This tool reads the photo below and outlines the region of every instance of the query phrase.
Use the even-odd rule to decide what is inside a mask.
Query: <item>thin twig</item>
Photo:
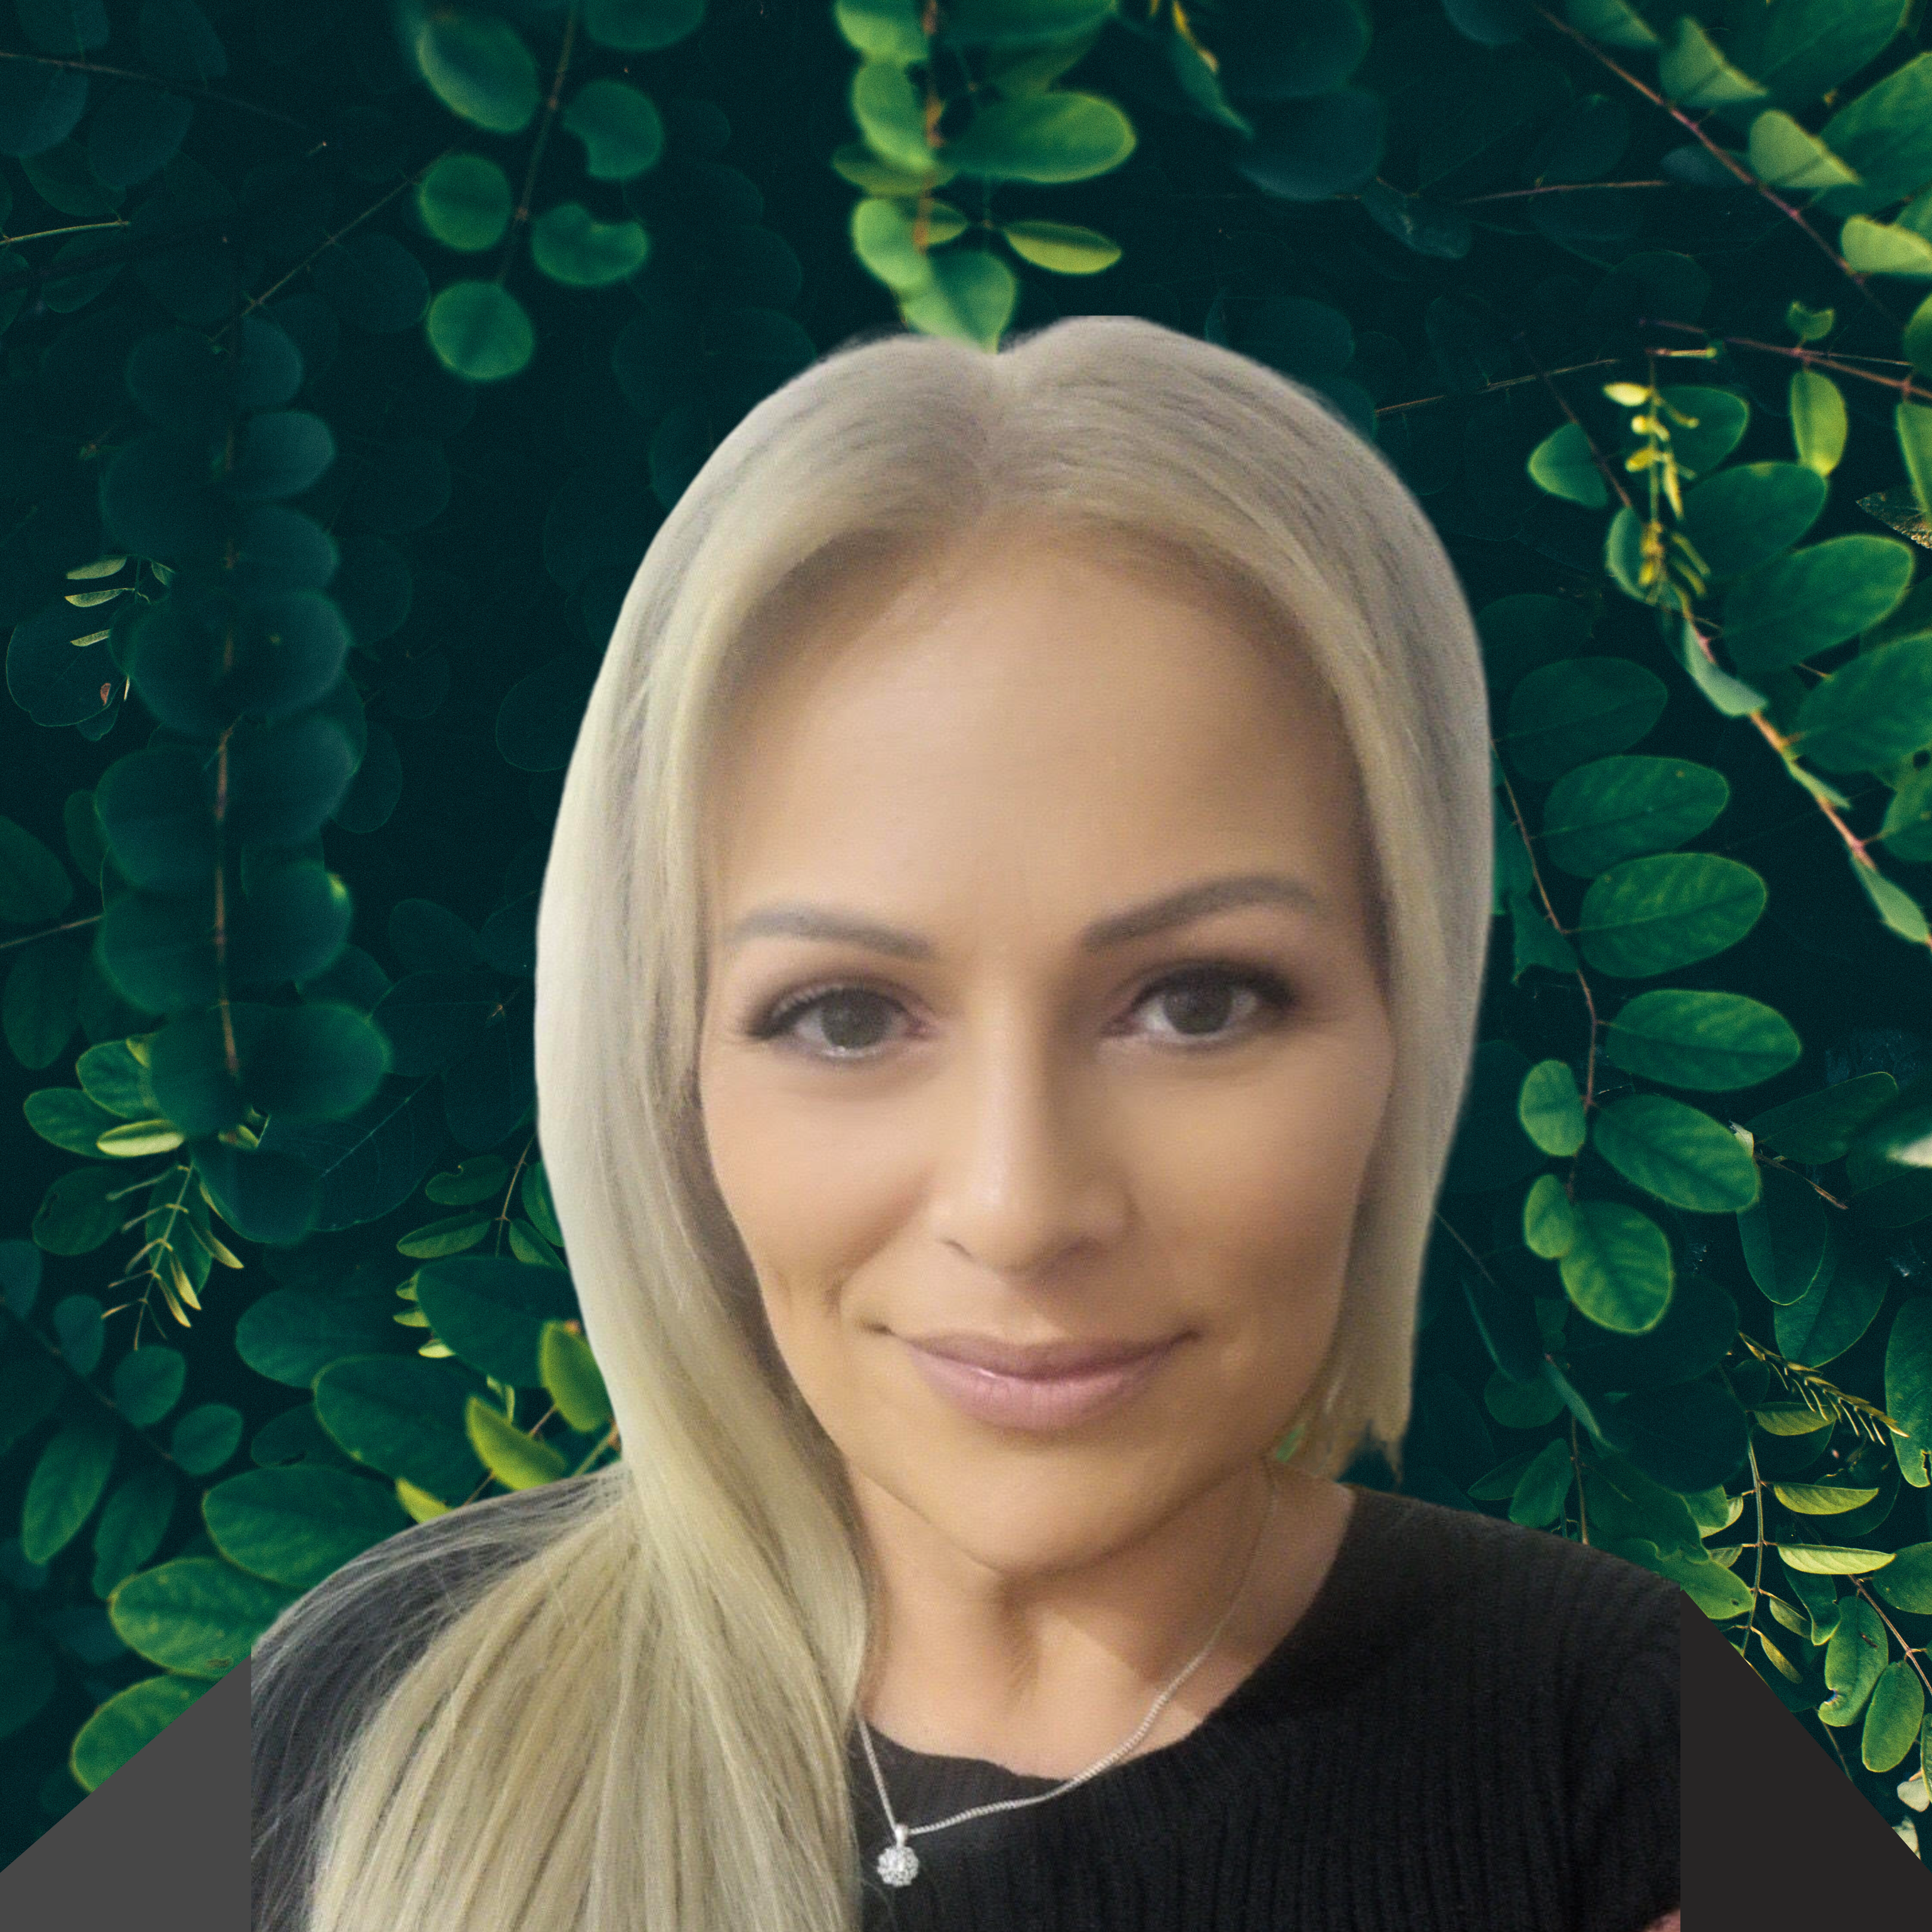
[[[1802,210],[1784,200],[1706,133],[1700,123],[1676,104],[1640,81],[1586,35],[1544,7],[1538,5],[1535,10],[1545,22],[1572,40],[1661,111],[1666,112],[1742,184],[1752,188],[1791,220],[1894,328],[1900,325],[1867,286],[1867,280],[1810,224]]]
[[[250,112],[308,133],[308,125],[287,115],[249,100],[190,83],[151,74],[81,60],[0,49],[0,59],[13,60],[145,84],[161,92],[213,102]]]

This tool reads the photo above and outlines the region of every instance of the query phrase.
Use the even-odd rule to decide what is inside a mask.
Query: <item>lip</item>
[[[979,1420],[1024,1430],[1052,1430],[1089,1420],[1119,1405],[1150,1380],[1184,1339],[1179,1336],[1157,1344],[1052,1343],[1030,1348],[984,1337],[949,1336],[906,1340],[914,1363],[931,1387],[960,1409]],[[965,1357],[992,1358],[992,1364]]]

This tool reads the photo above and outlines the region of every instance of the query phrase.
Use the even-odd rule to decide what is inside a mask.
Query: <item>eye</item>
[[[1164,1012],[1173,1030],[1166,1036],[1169,1042],[1217,1046],[1228,1038],[1241,1036],[1278,1016],[1290,1004],[1291,994],[1286,982],[1274,973],[1247,968],[1204,965],[1168,976],[1143,993],[1134,1010],[1150,1006]],[[1241,1024],[1243,996],[1246,997],[1246,1025]]]
[[[822,1059],[848,1060],[868,1058],[879,1042],[878,1021],[899,1005],[884,994],[860,986],[842,985],[810,991],[780,1001],[748,1029],[749,1036],[758,1040],[782,1039]],[[817,1018],[816,1038],[795,1023]]]
[[[1291,990],[1277,974],[1251,967],[1204,963],[1168,975],[1142,992],[1131,1010],[1152,1008],[1163,1012],[1168,1024],[1156,1036],[1189,1052],[1242,1038],[1278,1017],[1292,1002]],[[882,992],[854,983],[811,988],[779,1000],[746,1030],[748,1038],[778,1041],[820,1060],[850,1062],[870,1059],[889,1042],[892,1016],[904,1012],[899,1001]]]

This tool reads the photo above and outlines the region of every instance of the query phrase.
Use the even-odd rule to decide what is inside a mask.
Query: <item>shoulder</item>
[[[1608,1550],[1502,1519],[1390,1492],[1358,1489],[1349,1550],[1352,1592],[1373,1601],[1391,1636],[1461,1658],[1465,1668],[1495,1670],[1520,1683],[1530,1678],[1562,1689],[1579,1703],[1599,1704],[1613,1694],[1638,1694],[1674,1728],[1682,1593],[1672,1581]]]

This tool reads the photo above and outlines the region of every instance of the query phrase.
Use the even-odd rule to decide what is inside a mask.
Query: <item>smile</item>
[[[930,1387],[970,1417],[998,1426],[1035,1431],[1053,1430],[1088,1420],[1119,1405],[1148,1382],[1186,1337],[1177,1336],[1135,1357],[1096,1366],[1047,1374],[1024,1374],[982,1367],[908,1342],[910,1356]]]

